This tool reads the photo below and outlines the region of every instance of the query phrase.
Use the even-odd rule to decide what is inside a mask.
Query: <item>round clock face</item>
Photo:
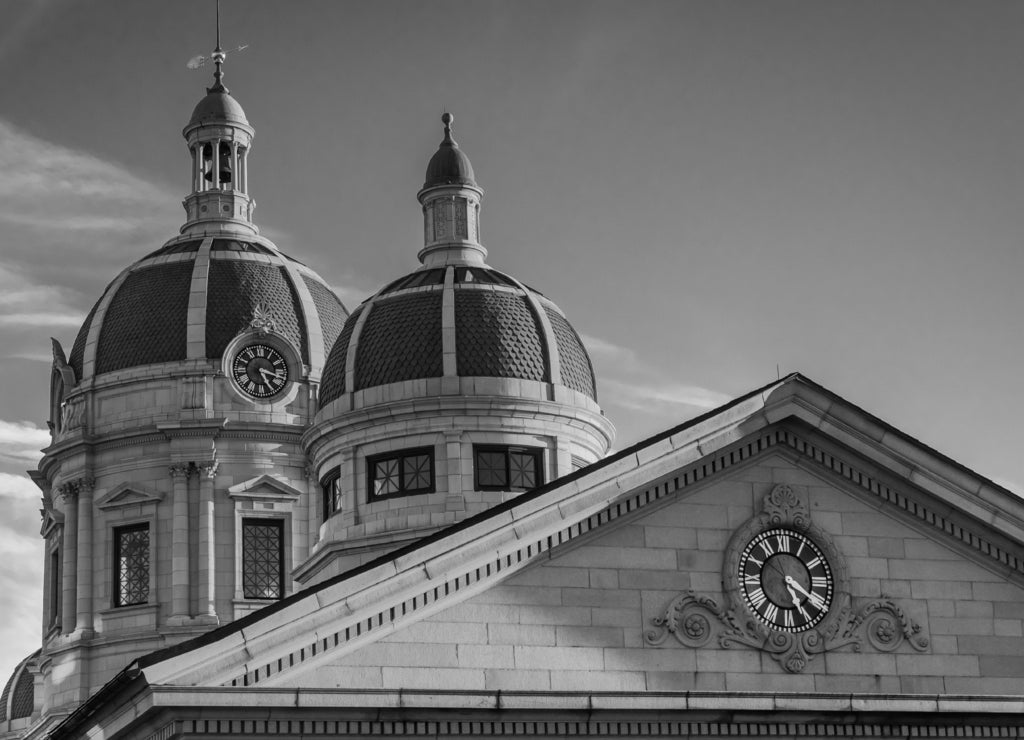
[[[273,347],[263,344],[252,344],[244,347],[235,355],[232,364],[232,377],[239,388],[248,395],[255,398],[269,398],[279,393],[286,385],[288,378],[288,366],[283,356]]]
[[[741,591],[748,607],[759,620],[772,629],[789,632],[801,632],[814,627],[826,616],[831,605],[834,589],[834,579],[829,563],[817,545],[804,534],[788,529],[772,529],[760,533],[749,542],[742,552],[739,562],[739,576]]]

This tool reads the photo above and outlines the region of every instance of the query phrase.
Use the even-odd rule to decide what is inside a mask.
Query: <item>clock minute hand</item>
[[[792,587],[787,584],[787,589],[794,605],[798,610],[801,606],[801,602],[799,597]]]
[[[281,379],[281,376],[276,372],[271,372],[263,368],[258,368],[259,373],[265,378],[269,375],[269,376],[277,379]]]
[[[787,586],[794,588],[800,592],[809,599],[812,598],[811,594],[808,592],[794,579],[788,575],[784,578]]]

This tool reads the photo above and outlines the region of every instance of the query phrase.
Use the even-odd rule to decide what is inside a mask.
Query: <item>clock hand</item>
[[[263,368],[258,368],[259,373],[266,379],[269,374],[269,376],[277,379],[281,379],[281,375],[276,372],[271,372]]]
[[[794,590],[787,584],[787,589],[791,597],[793,603],[795,607],[799,609],[801,606],[801,602],[798,596]]]
[[[788,574],[785,578],[788,587],[792,586],[792,587],[801,592],[804,596],[808,598],[812,598],[811,594],[808,592],[794,579],[790,576]]]

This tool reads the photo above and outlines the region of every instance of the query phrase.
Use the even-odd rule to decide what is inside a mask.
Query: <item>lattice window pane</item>
[[[394,458],[380,461],[375,464],[374,487],[375,495],[381,496],[399,492],[400,488],[400,478],[399,474],[400,466],[400,458]]]
[[[325,521],[334,514],[342,510],[342,492],[339,473],[336,471],[322,482],[321,485],[323,500],[323,517]]]
[[[479,485],[483,487],[494,487],[503,488],[508,486],[508,478],[506,468],[506,456],[505,452],[487,451],[477,451],[477,472]]]
[[[404,478],[405,490],[412,491],[428,489],[431,485],[431,461],[430,456],[424,454],[405,457],[403,460],[404,470]]]
[[[510,486],[514,489],[531,489],[537,486],[537,456],[531,452],[510,452],[509,458],[510,480]]]
[[[242,570],[243,594],[245,598],[264,599],[276,599],[282,597],[283,553],[283,527],[280,521],[243,520],[242,545]]]
[[[150,544],[148,523],[142,525],[115,529],[115,606],[127,606],[147,603],[149,594]]]

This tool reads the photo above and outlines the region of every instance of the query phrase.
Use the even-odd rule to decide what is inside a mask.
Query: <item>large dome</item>
[[[347,314],[343,306],[321,277],[259,237],[250,241],[215,239],[177,239],[128,267],[111,283],[89,313],[76,338],[68,361],[79,379],[141,366],[195,359],[219,359],[230,341],[249,327],[257,311],[270,317],[279,333],[299,351],[302,363],[318,370],[341,330]]]
[[[519,379],[561,385],[597,401],[593,366],[580,338],[559,308],[544,296],[499,271],[481,265],[423,268],[387,285],[352,313],[327,359],[320,391],[321,408],[345,394],[391,383],[439,378],[445,375],[445,331],[454,332],[454,374],[460,377],[485,377]],[[450,318],[446,316],[445,305],[453,307]]]

